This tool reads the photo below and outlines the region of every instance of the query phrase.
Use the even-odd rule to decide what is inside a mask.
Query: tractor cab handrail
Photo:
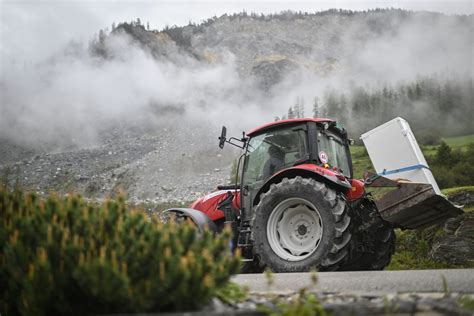
[[[233,185],[221,185],[217,186],[217,189],[220,190],[235,190],[240,189],[240,185],[236,184],[231,184]]]

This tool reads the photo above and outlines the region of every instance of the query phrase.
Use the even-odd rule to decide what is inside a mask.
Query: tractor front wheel
[[[313,179],[298,177],[290,179],[284,178],[279,184],[273,184],[267,192],[261,195],[261,199],[254,212],[253,229],[254,251],[260,260],[261,264],[268,267],[275,272],[286,272],[307,271],[313,268],[320,270],[336,270],[348,253],[347,246],[351,240],[350,225],[350,219],[345,201],[335,191],[324,184]]]

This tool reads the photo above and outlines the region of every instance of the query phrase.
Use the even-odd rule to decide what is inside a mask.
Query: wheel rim
[[[276,206],[270,215],[267,224],[267,233],[269,244],[272,249],[280,258],[290,261],[300,261],[310,256],[316,250],[320,243],[323,231],[323,227],[320,214],[316,207],[311,203],[304,199],[298,198],[290,198],[283,201]]]

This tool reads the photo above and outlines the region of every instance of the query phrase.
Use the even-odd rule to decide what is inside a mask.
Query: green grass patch
[[[351,146],[350,149],[352,160],[353,166],[353,170],[354,178],[359,179],[363,178],[364,173],[367,171],[374,173],[375,172],[372,166],[370,159],[364,146]]]
[[[473,143],[474,143],[474,134],[472,135],[468,135],[456,137],[450,137],[442,138],[442,140],[446,142],[450,147],[454,148],[458,148],[467,147],[468,144]]]
[[[474,192],[474,186],[464,186],[460,187],[448,188],[442,190],[442,193],[448,197],[462,192]]]
[[[461,297],[460,296],[459,303],[463,308],[472,312],[474,312],[474,299],[471,297],[465,295]]]
[[[449,137],[445,137],[441,139],[443,141],[454,150],[459,150],[462,152],[466,152],[468,149],[469,144],[474,143],[474,135],[465,135],[467,136]],[[427,145],[425,146],[421,145],[421,147],[422,151],[425,156],[426,157],[430,157],[435,156],[439,145]]]
[[[405,230],[407,231],[396,230],[396,251],[392,258],[390,265],[387,268],[387,270],[402,270],[425,269],[431,269],[448,268],[448,266],[435,262],[429,258],[429,253],[431,246],[431,244],[435,236],[439,236],[444,233],[441,227],[433,226],[424,230],[412,231]]]
[[[464,212],[473,212],[474,210],[474,206],[469,206],[471,207],[465,207],[463,208]]]

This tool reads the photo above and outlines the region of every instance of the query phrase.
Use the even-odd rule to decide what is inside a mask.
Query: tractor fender
[[[197,226],[199,231],[202,232],[206,229],[210,230],[214,233],[218,232],[215,224],[207,215],[200,211],[190,208],[171,208],[164,211],[163,214],[170,213],[176,213],[177,215],[186,217],[191,219],[196,226]]]
[[[336,191],[345,193],[349,191],[352,187],[351,183],[346,179],[337,177],[335,172],[318,166],[313,164],[304,164],[288,168],[276,173],[264,183],[264,184],[257,193],[254,198],[253,205],[257,205],[259,203],[261,194],[269,190],[269,189],[272,184],[280,182],[284,178],[293,178],[297,176],[300,176],[308,178],[312,178],[318,181],[326,183],[329,186],[335,189]]]

